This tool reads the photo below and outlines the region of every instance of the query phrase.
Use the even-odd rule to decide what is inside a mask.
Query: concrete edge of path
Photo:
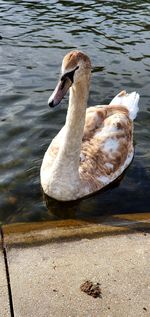
[[[114,235],[128,233],[143,232],[147,233],[150,232],[150,213],[138,213],[134,214],[126,214],[114,215],[101,218],[101,221],[97,220],[98,219],[92,220],[78,220],[74,219],[64,220],[50,221],[34,223],[20,223],[5,225],[2,226],[2,229],[5,241],[5,244],[9,247],[25,246],[26,247],[40,244],[44,244],[50,242],[58,242],[64,240],[75,240],[85,238],[97,238],[102,237],[108,235]]]

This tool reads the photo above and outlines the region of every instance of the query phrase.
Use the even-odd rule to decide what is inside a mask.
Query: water
[[[0,6],[0,123],[1,130],[0,137],[0,165],[1,169],[0,188],[0,221],[6,223],[20,221],[36,221],[52,219],[59,217],[73,217],[86,218],[99,217],[104,214],[138,212],[148,212],[150,208],[150,150],[150,108],[149,103],[150,81],[149,77],[150,45],[150,8],[149,1],[91,1],[87,0],[73,1],[22,1],[1,1]],[[111,98],[121,90],[125,89],[129,91],[136,90],[141,94],[140,111],[135,124],[134,138],[136,147],[134,160],[119,183],[105,191],[73,204],[56,203],[50,199],[47,208],[41,191],[39,179],[39,171],[44,153],[51,140],[60,129],[64,123],[66,112],[67,96],[62,103],[62,108],[52,113],[48,108],[47,101],[56,84],[59,74],[62,58],[70,49],[81,49],[90,56],[93,66],[93,73],[89,101],[89,105],[109,102]]]

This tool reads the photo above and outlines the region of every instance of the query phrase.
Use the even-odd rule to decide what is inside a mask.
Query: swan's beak
[[[71,79],[69,77],[65,76],[64,75],[58,83],[54,91],[50,97],[48,101],[48,105],[51,107],[54,107],[58,105],[66,94],[69,88],[71,87],[72,83]]]

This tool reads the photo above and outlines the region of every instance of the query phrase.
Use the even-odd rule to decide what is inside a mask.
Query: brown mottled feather
[[[128,155],[133,152],[132,137],[132,122],[129,118],[128,111],[125,107],[116,105],[110,106],[109,104],[108,106],[92,107],[88,108],[86,112],[86,116],[84,129],[83,140],[81,148],[80,162],[79,171],[82,181],[90,187],[90,191],[93,192],[103,187],[104,185],[99,176],[110,178],[110,182],[114,174],[119,170],[126,160]],[[53,161],[56,156],[58,152],[61,141],[65,132],[65,127],[59,132],[59,133],[53,140],[49,148],[49,154]],[[115,144],[118,145],[114,151],[108,148],[108,150],[105,150],[105,147],[110,140]]]

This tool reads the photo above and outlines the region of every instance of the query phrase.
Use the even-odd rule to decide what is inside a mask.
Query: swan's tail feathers
[[[117,95],[114,97],[110,104],[111,105],[121,105],[127,108],[129,112],[129,116],[131,120],[134,120],[136,118],[138,110],[139,110],[138,104],[139,100],[140,97],[138,93],[134,92],[128,94],[125,90],[123,91],[122,91]]]

